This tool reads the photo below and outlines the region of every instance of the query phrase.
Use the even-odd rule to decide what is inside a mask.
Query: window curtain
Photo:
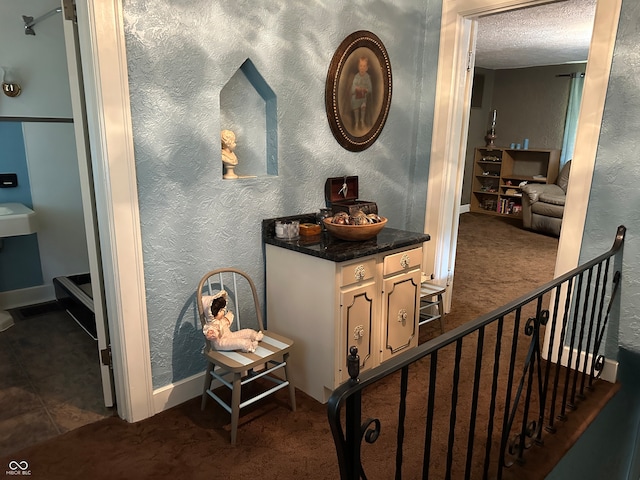
[[[572,159],[574,150],[577,126],[584,83],[584,74],[572,74],[566,119],[560,163],[560,170],[564,166],[566,162]]]

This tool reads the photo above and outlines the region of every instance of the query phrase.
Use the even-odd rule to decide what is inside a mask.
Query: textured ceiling
[[[503,69],[582,62],[587,60],[594,19],[596,0],[567,0],[551,4],[517,10],[485,17],[478,19],[478,31],[475,66],[491,69]]]

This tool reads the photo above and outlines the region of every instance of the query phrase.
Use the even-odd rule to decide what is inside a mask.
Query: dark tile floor
[[[15,325],[0,333],[0,455],[5,455],[115,414],[115,408],[106,408],[103,401],[99,362],[96,342],[65,312],[52,303],[51,308],[28,315],[22,315],[30,309],[13,310]]]

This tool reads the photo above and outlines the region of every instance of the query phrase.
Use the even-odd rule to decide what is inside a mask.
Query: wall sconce
[[[18,84],[13,71],[7,67],[0,67],[3,72],[2,86],[2,90],[4,94],[10,97],[17,97],[21,92],[21,86]]]

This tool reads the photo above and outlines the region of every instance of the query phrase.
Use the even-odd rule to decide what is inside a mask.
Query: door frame
[[[63,28],[68,69],[75,139],[81,190],[85,232],[89,265],[94,315],[95,319],[98,356],[100,360],[100,368],[104,403],[106,407],[112,407],[115,402],[114,397],[113,374],[110,363],[105,359],[109,357],[102,352],[109,352],[109,335],[104,295],[100,248],[95,207],[95,196],[90,158],[83,87],[82,70],[80,64],[77,25],[74,19],[74,15],[67,10],[73,10],[72,0],[61,0],[61,6],[63,10]]]
[[[102,0],[98,2],[76,1],[78,32],[84,81],[89,141],[93,170],[98,228],[101,247],[105,295],[108,317],[118,415],[129,422],[139,421],[155,414],[154,408],[142,247],[127,69],[126,52],[121,0]]]
[[[504,12],[512,9],[552,3],[548,0],[443,0],[432,147],[431,151],[425,219],[425,232],[431,235],[432,241],[426,243],[423,261],[424,272],[431,273],[436,282],[451,285],[453,281],[466,147],[472,76],[466,67],[469,57],[467,46],[472,44],[475,19],[480,16]],[[576,267],[578,264],[603,112],[621,5],[622,0],[598,0],[588,61],[572,166],[554,276],[558,276]],[[452,288],[448,288],[445,297],[445,312],[450,310]]]

